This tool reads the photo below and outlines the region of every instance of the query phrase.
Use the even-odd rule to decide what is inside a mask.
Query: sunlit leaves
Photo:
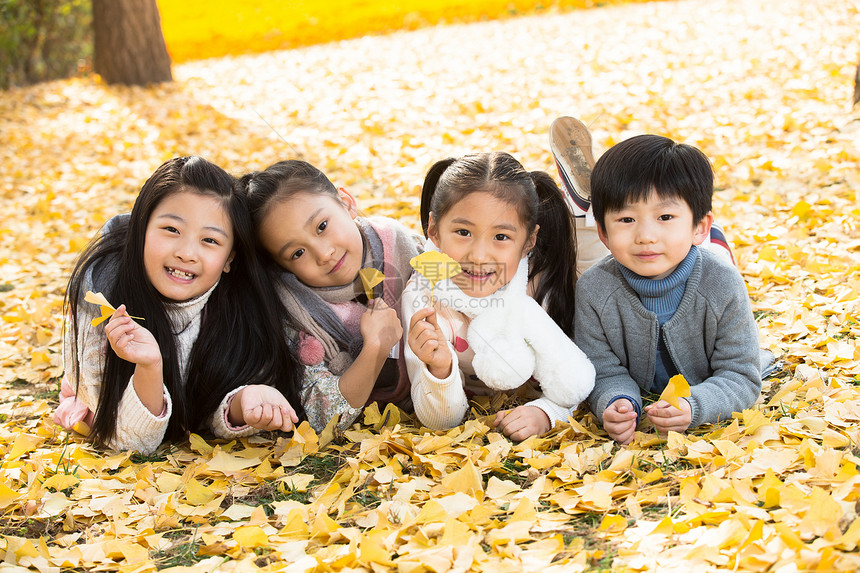
[[[689,397],[691,394],[689,385],[683,375],[678,374],[670,378],[670,379],[660,396],[659,399],[665,401],[676,408],[680,409],[679,398]]]
[[[94,293],[91,291],[87,291],[85,295],[85,301],[94,304],[99,305],[101,314],[102,315],[91,320],[91,326],[97,326],[106,320],[108,320],[116,310],[106,299],[102,293]],[[144,320],[140,317],[130,317],[139,320]]]
[[[857,52],[857,11],[845,2],[658,3],[464,27],[439,27],[404,36],[379,37],[251,58],[212,60],[176,66],[177,84],[139,88],[107,87],[89,77],[0,93],[0,190],[8,208],[0,214],[0,360],[5,388],[0,389],[0,503],[6,564],[32,570],[152,570],[199,560],[194,570],[368,570],[381,568],[485,571],[621,569],[642,570],[857,570],[860,416],[858,333],[860,222],[856,114],[847,107]],[[362,212],[392,216],[417,230],[420,185],[429,166],[441,158],[490,149],[509,150],[530,169],[554,170],[546,141],[549,123],[560,114],[578,115],[591,126],[598,151],[633,133],[658,132],[700,146],[713,161],[718,186],[713,209],[727,231],[761,326],[762,344],[782,355],[787,365],[779,377],[765,380],[761,402],[719,424],[662,438],[643,425],[630,446],[619,449],[582,410],[546,437],[513,444],[490,426],[505,402],[477,396],[469,421],[448,432],[430,432],[397,408],[370,407],[347,432],[314,432],[305,424],[294,436],[262,436],[225,443],[196,433],[147,457],[102,452],[58,431],[49,419],[55,400],[31,397],[31,381],[54,390],[59,373],[62,295],[73,260],[108,217],[129,209],[142,183],[165,158],[197,152],[238,174],[300,154],[355,192]],[[256,108],[297,150],[288,149],[253,113]]]
[[[446,254],[436,251],[427,251],[410,259],[410,265],[420,274],[431,283],[431,287],[435,287],[439,282],[450,278],[460,273],[461,269],[460,264],[455,260]]]
[[[440,23],[469,22],[508,17],[547,9],[547,5],[535,0],[472,0],[466,3],[448,0],[441,1],[409,0],[386,5],[358,0],[341,0],[325,2],[299,2],[286,5],[276,0],[257,0],[251,3],[238,4],[224,0],[217,0],[203,4],[165,0],[158,0],[166,44],[174,62],[292,48],[376,34],[436,25]],[[589,0],[555,0],[552,9],[577,10],[594,6]],[[623,3],[630,0],[603,0],[607,4]],[[337,19],[329,16],[334,12],[338,14]]]
[[[373,299],[373,288],[384,280],[385,278],[384,274],[377,269],[372,267],[370,268],[364,268],[359,271],[359,275],[366,295],[368,299]]]

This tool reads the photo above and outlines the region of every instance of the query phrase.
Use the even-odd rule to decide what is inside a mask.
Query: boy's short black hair
[[[680,198],[688,204],[692,211],[694,224],[700,222],[712,208],[713,184],[713,172],[709,161],[702,151],[690,145],[676,143],[668,138],[656,135],[639,135],[616,144],[600,157],[593,170],[591,181],[591,197],[593,212],[596,221],[603,229],[606,212],[622,210],[627,204],[646,199],[654,191],[662,198]]]

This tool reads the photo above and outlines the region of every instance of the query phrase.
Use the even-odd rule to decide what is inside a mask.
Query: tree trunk
[[[860,61],[858,64],[855,74],[855,80],[853,102],[855,106],[860,102]]]
[[[171,64],[162,32],[156,0],[92,0],[94,42],[94,69],[109,84],[117,83],[139,85],[168,81],[172,81]]]

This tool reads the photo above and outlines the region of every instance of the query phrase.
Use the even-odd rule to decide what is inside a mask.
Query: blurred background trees
[[[94,43],[94,69],[107,83],[116,83],[142,85],[172,80],[170,56],[167,51],[162,31],[158,7],[155,0],[92,0]]]
[[[107,83],[145,84],[171,80],[170,58],[166,49],[156,0],[0,0],[0,89],[71,76],[79,72],[94,69]]]
[[[22,85],[69,76],[88,66],[92,53],[91,9],[89,0],[0,0],[0,88],[4,89],[11,86]]]

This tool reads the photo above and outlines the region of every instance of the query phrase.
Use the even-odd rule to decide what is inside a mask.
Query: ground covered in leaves
[[[175,571],[372,571],[661,570],[826,571],[859,569],[860,429],[860,310],[859,112],[850,110],[853,72],[860,49],[858,8],[845,1],[693,0],[610,7],[575,13],[437,28],[254,56],[203,61],[175,67],[176,83],[149,88],[106,87],[93,79],[69,80],[0,93],[0,320],[0,454],[0,571],[100,570],[142,572],[176,566]],[[483,414],[500,404],[481,404],[467,423],[449,432],[429,432],[398,411],[367,410],[361,424],[342,434],[308,430],[223,444],[204,436],[164,447],[153,457],[98,451],[50,424],[59,372],[61,297],[74,256],[109,216],[129,208],[142,181],[165,159],[178,154],[199,153],[238,174],[293,155],[312,161],[357,194],[364,212],[391,215],[416,228],[419,185],[430,163],[472,150],[507,149],[533,169],[553,169],[546,139],[550,121],[560,115],[576,115],[590,124],[600,149],[632,133],[655,132],[698,145],[713,159],[718,179],[716,216],[725,223],[759,317],[763,344],[780,354],[786,368],[768,381],[757,406],[722,424],[660,439],[645,427],[625,449],[612,444],[585,413],[546,436],[514,444],[492,430]]]
[[[413,30],[438,24],[466,23],[507,18],[530,14],[576,10],[601,5],[649,1],[645,0],[552,0],[468,0],[399,0],[395,2],[359,0],[296,0],[286,3],[279,0],[209,0],[204,3],[179,0],[157,0],[166,44],[173,62],[182,62],[207,58],[281,50],[402,30]]]

